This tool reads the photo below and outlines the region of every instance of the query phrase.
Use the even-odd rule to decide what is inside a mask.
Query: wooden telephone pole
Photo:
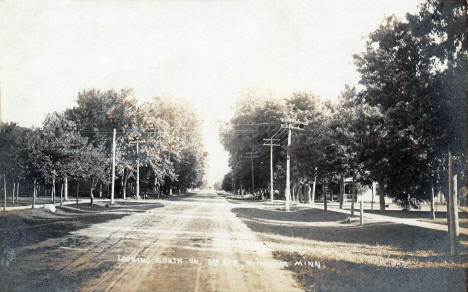
[[[277,146],[281,146],[278,144],[273,144],[274,139],[276,141],[280,139],[275,139],[272,137],[273,138],[265,139],[263,140],[265,141],[269,141],[269,144],[264,143],[263,145],[266,146],[270,146],[270,196],[271,202],[273,202],[274,196],[273,174],[273,147]]]
[[[251,172],[252,190],[252,195],[254,196],[255,187],[254,178],[254,174],[253,159],[260,157],[254,152],[252,151],[248,153],[247,154],[246,158],[250,159],[251,163]]]
[[[452,154],[449,148],[448,153],[448,184],[447,207],[447,215],[448,227],[450,246],[450,253],[453,257],[457,252],[456,246],[459,233],[458,206],[457,208],[457,175],[453,175],[453,171]]]
[[[115,183],[115,159],[116,153],[115,155],[116,149],[116,130],[114,127],[113,134],[112,155],[112,183],[110,205],[114,204]]]
[[[289,149],[291,144],[292,137],[292,130],[303,130],[305,124],[298,121],[294,121],[288,120],[289,121],[286,121],[282,124],[281,128],[288,129],[287,155],[286,168],[286,184],[285,191],[286,203],[285,207],[286,211],[290,211],[290,199],[291,195],[290,190],[290,153]]]

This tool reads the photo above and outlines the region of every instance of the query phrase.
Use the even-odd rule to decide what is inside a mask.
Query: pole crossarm
[[[279,144],[262,144],[265,146],[274,146],[272,147],[278,146],[282,146]]]
[[[308,122],[303,122],[296,120],[286,120],[282,122],[281,127],[283,129],[300,130],[304,130],[304,128],[307,124],[308,126]]]
[[[282,146],[279,144],[273,144],[273,141],[277,141],[282,139],[268,138],[269,139],[264,138],[263,140],[271,143],[265,143],[262,145],[267,146]]]

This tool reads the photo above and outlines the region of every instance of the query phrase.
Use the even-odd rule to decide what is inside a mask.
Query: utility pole
[[[253,157],[250,157],[251,161],[251,169],[252,185],[252,195],[254,195],[255,189],[254,180],[254,176],[253,161]]]
[[[252,190],[252,195],[254,196],[255,187],[254,180],[254,176],[253,159],[260,157],[259,156],[254,154],[256,153],[252,151],[246,154],[248,155],[245,157],[251,160],[251,172]]]
[[[447,204],[448,226],[450,246],[450,253],[453,257],[457,252],[456,245],[457,247],[457,239],[459,235],[458,209],[457,206],[457,176],[453,174],[453,167],[452,154],[449,148],[448,153],[448,187]]]
[[[115,161],[116,143],[116,130],[114,127],[113,134],[112,155],[112,182],[110,205],[114,204],[115,183]]]
[[[271,138],[267,139],[264,139],[264,141],[268,141],[271,143],[267,144],[262,144],[265,146],[270,146],[270,196],[271,202],[273,202],[274,196],[273,174],[273,147],[276,146],[281,146],[278,144],[273,144],[273,140],[280,140],[278,139]]]
[[[290,156],[289,149],[291,142],[291,126],[292,125],[288,124],[288,131],[287,150],[287,155],[286,174],[286,186],[285,190],[286,204],[286,211],[289,211],[290,209],[290,162]]]
[[[286,123],[282,125],[282,128],[288,129],[288,136],[287,151],[286,172],[286,184],[285,191],[286,203],[285,207],[286,211],[290,211],[290,195],[291,197],[290,188],[290,153],[289,149],[291,144],[292,134],[292,129],[301,130],[303,130],[304,126],[304,124],[297,121],[286,121]]]
[[[137,199],[140,199],[140,192],[139,175],[139,143],[138,138],[136,142],[137,156],[137,176],[136,189],[136,193]]]

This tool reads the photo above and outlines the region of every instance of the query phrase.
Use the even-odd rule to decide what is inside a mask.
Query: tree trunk
[[[343,209],[344,199],[344,177],[342,174],[340,177],[340,189],[339,204],[339,208],[342,209]]]
[[[293,201],[295,202],[299,202],[300,198],[300,188],[298,183],[296,183],[293,189],[293,195],[294,193]]]
[[[63,181],[61,185],[60,200],[60,205],[63,206],[63,196],[64,184]]]
[[[80,203],[79,202],[79,190],[80,184],[78,180],[77,182],[76,197],[76,204]]]
[[[322,184],[322,189],[324,204],[324,211],[327,211],[327,193],[325,183]]]
[[[153,193],[156,193],[157,191],[157,179],[155,176],[153,184]]]
[[[16,195],[16,200],[18,204],[19,198],[19,192],[20,186],[20,182],[19,180],[17,184]]]
[[[453,188],[452,171],[452,155],[450,150],[448,150],[448,181],[447,204],[447,215],[448,227],[449,237],[450,253],[453,257],[456,253],[456,235],[454,231],[456,230],[453,211],[457,210],[456,206],[454,209],[454,203],[456,204],[453,199],[456,198],[456,193],[453,197],[454,186]]]
[[[432,220],[435,220],[436,216],[435,212],[434,191],[434,187],[432,183],[431,188],[431,202],[430,200],[431,208],[431,216]]]
[[[91,184],[90,195],[90,205],[93,205],[94,201],[94,196],[93,191],[94,191],[96,187],[98,182],[96,178],[92,178]]]
[[[4,206],[3,210],[6,212],[7,196],[7,187],[6,180],[6,176],[4,173],[4,180],[3,178],[4,182]]]
[[[306,199],[305,192],[306,185],[305,184],[301,184],[301,199],[300,197],[301,203],[305,203]]]
[[[457,200],[458,194],[457,175],[454,175],[453,178],[453,182],[452,201],[452,210],[454,226],[454,232],[456,237],[460,236],[459,235],[459,227],[458,208],[458,198]]]
[[[55,206],[55,178],[53,178],[52,183],[52,193],[51,191],[52,195],[52,202]]]
[[[93,205],[94,199],[93,193],[94,187],[92,186],[90,190],[90,205]]]
[[[380,211],[383,212],[385,211],[385,195],[383,191],[383,184],[380,184],[379,182],[379,188],[378,186],[377,190],[379,197],[379,199]]]
[[[371,209],[373,212],[374,198],[376,189],[376,185],[374,181],[372,183],[372,196],[371,205]]]
[[[126,199],[126,189],[128,178],[128,176],[127,171],[124,171],[124,174],[122,180],[121,179],[122,193],[123,199]]]
[[[311,204],[314,205],[315,203],[316,186],[317,177],[315,177],[314,180],[313,184],[312,193]]]
[[[65,185],[64,186],[64,198],[66,202],[68,199],[68,178],[69,177],[65,176],[64,181]]]
[[[16,188],[16,184],[13,180],[12,198],[12,203],[14,206],[15,202],[15,194]]]
[[[297,183],[299,184],[296,184],[295,196],[295,200],[296,202],[300,202],[301,200],[301,184]]]
[[[411,200],[410,194],[407,194],[407,198],[405,208],[406,211],[409,211],[411,208],[410,200]]]
[[[354,216],[354,209],[356,197],[356,188],[354,178],[353,176],[351,188],[352,188],[352,194],[351,211],[351,216]]]
[[[311,188],[309,183],[307,183],[306,186],[307,190],[308,202],[310,204],[312,204],[311,193]]]
[[[291,201],[295,201],[295,187],[296,187],[294,183],[291,189]]]
[[[36,208],[35,207],[37,192],[37,182],[38,181],[34,180],[33,185],[33,196],[32,205],[32,209]]]
[[[303,201],[303,184],[299,184],[297,191],[297,199],[299,203],[302,203]]]
[[[363,217],[363,203],[361,199],[359,203],[360,211],[360,225],[363,225],[364,222]]]

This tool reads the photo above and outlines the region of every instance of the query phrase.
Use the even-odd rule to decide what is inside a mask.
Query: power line
[[[275,123],[271,122],[267,122],[269,123],[257,123],[241,124],[231,124],[234,126],[248,126],[265,125],[280,125],[280,123],[276,122]]]

